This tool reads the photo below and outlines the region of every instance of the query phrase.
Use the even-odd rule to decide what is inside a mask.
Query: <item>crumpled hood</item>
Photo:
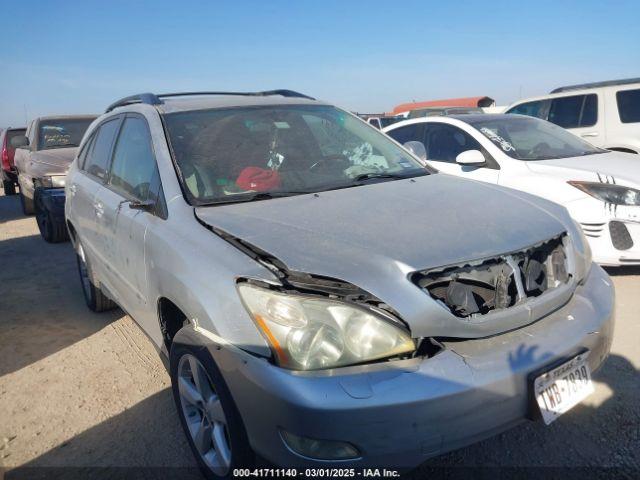
[[[32,161],[42,165],[40,169],[46,170],[50,174],[58,173],[62,174],[66,173],[77,152],[77,147],[70,147],[68,148],[58,148],[38,151],[33,153],[31,157]]]
[[[634,186],[640,185],[640,160],[639,155],[620,152],[608,152],[600,154],[549,160],[527,162],[529,170],[539,173],[548,173],[555,176],[559,176],[567,180],[581,180],[606,183],[613,183]]]
[[[565,212],[562,207],[524,193],[483,183],[464,180],[441,173],[408,180],[393,181],[320,193],[246,203],[196,208],[196,215],[205,223],[252,244],[279,259],[291,270],[336,278],[357,285],[394,307],[411,323],[410,318],[424,316],[424,302],[431,299],[407,279],[407,274],[413,271],[459,263],[519,250],[548,239],[567,230]]]

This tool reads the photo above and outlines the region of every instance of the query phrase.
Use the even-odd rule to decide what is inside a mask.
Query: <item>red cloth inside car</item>
[[[272,170],[259,168],[259,167],[250,166],[243,169],[240,173],[235,183],[241,188],[245,190],[252,190],[260,192],[272,190],[280,186],[280,178],[278,172]]]

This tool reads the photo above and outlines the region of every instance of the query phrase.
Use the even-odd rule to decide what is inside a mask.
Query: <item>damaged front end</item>
[[[566,245],[568,241],[567,235],[563,234],[525,249],[496,257],[474,262],[417,272],[411,276],[411,280],[444,307],[456,316],[470,321],[495,311],[504,310],[525,303],[532,298],[538,297],[569,283],[572,277],[570,271]]]

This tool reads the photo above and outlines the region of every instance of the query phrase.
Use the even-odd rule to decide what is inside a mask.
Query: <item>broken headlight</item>
[[[636,189],[619,185],[593,182],[573,181],[568,181],[569,184],[598,199],[604,202],[615,205],[619,205],[636,206],[640,205],[640,191]]]
[[[407,331],[394,321],[363,307],[341,301],[313,296],[283,293],[243,283],[238,288],[245,305],[259,329],[268,342],[280,366],[298,370],[325,369],[361,363],[408,353],[415,350],[415,344]]]

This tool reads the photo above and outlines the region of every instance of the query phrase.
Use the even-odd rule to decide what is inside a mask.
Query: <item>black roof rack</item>
[[[553,90],[549,93],[558,93],[568,91],[584,89],[593,88],[612,86],[631,84],[636,83],[640,83],[640,78],[631,78],[629,79],[615,80],[596,82],[581,84],[560,87]]]
[[[121,99],[108,106],[105,113],[109,112],[118,107],[139,103],[154,105],[158,105],[163,103],[162,99],[167,98],[187,96],[227,95],[234,96],[268,96],[279,95],[284,97],[301,98],[315,100],[315,98],[291,90],[283,89],[254,92],[235,92],[213,91],[189,92],[182,92],[159,94],[145,93],[129,96]]]

